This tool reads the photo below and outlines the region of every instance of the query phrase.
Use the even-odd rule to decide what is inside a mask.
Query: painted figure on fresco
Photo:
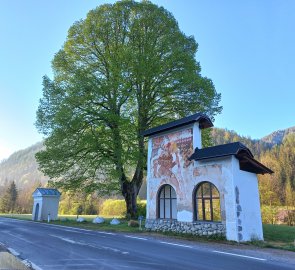
[[[189,166],[192,162],[187,159],[192,154],[193,150],[192,139],[192,130],[188,129],[183,131],[177,132],[170,134],[157,137],[153,139],[152,152],[151,161],[152,169],[151,174],[152,172],[153,177],[162,179],[163,185],[167,178],[173,184],[176,189],[179,189],[179,182],[183,177],[183,170]]]

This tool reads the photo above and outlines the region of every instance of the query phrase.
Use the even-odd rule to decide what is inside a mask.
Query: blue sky
[[[178,19],[180,29],[187,35],[193,35],[200,46],[196,56],[202,67],[202,75],[212,79],[218,92],[222,94],[221,104],[224,108],[222,113],[216,117],[215,126],[234,130],[243,135],[248,135],[254,138],[260,138],[276,130],[295,126],[295,88],[295,37],[294,33],[295,19],[295,1],[291,0],[230,1],[210,0],[153,0],[152,2],[165,7]],[[89,10],[101,4],[114,1],[56,0],[47,1],[31,0],[0,0],[0,160],[7,157],[14,151],[25,148],[42,139],[34,127],[35,116],[39,100],[42,95],[42,76],[46,74],[51,76],[51,61],[55,53],[60,49],[66,38],[68,29],[75,21],[85,17]]]

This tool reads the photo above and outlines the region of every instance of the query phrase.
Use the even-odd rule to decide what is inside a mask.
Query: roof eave
[[[255,159],[247,156],[244,156],[241,158],[245,159],[254,166],[255,166],[258,172],[255,173],[259,174],[270,174],[274,173],[273,171]],[[238,156],[237,158],[239,159]]]
[[[213,124],[209,117],[204,114],[196,114],[187,117],[170,122],[167,123],[153,128],[151,128],[142,132],[141,135],[145,137],[154,135],[156,134],[165,132],[169,130],[192,124],[199,121],[199,125],[200,129],[208,128],[213,126]]]

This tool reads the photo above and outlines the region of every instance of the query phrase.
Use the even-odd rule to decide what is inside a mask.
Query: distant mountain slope
[[[258,157],[264,152],[269,149],[273,146],[273,144],[260,140],[256,140],[252,139],[249,137],[242,136],[235,132],[235,131],[219,128],[212,128],[211,134],[212,136],[213,145],[217,145],[240,141],[238,142],[241,142],[250,149],[253,154],[257,157]]]
[[[295,133],[295,126],[288,128],[284,130],[281,130],[275,131],[268,135],[262,138],[261,141],[271,144],[272,146],[277,144],[281,144],[284,139],[288,134]]]
[[[23,150],[18,151],[12,154],[9,158],[5,160],[0,163],[0,187],[7,186],[7,184],[14,180],[17,186],[23,189],[28,189],[38,184],[39,183],[43,184],[47,183],[48,179],[38,170],[38,166],[35,159],[35,154],[43,148],[42,141],[34,145]]]

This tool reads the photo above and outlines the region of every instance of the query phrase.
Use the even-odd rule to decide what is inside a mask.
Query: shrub
[[[139,227],[139,222],[135,220],[131,220],[128,222],[128,226],[131,227]]]
[[[289,210],[283,209],[278,211],[277,218],[279,222],[279,224],[285,223],[286,224],[289,226],[294,226],[295,224],[295,210]]]
[[[121,217],[126,216],[126,205],[125,200],[118,200],[112,199],[108,199],[103,202],[100,210],[100,214],[103,216],[119,216]],[[143,201],[137,200],[137,215],[140,216],[146,217],[146,201]]]
[[[108,199],[103,202],[103,203],[100,210],[100,214],[103,216],[125,216],[126,214],[126,205],[124,200],[120,200]]]
[[[277,220],[276,218],[277,216],[277,211],[278,211],[276,207],[263,205],[261,208],[262,220],[263,223],[266,224],[276,224]]]
[[[142,217],[146,218],[146,201],[142,201],[138,200],[137,203],[137,212],[138,216],[144,216]]]

